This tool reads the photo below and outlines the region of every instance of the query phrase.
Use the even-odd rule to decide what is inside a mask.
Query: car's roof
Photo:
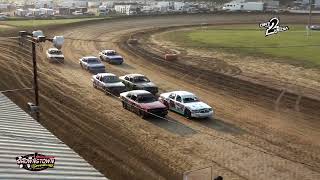
[[[111,73],[98,73],[97,76],[99,75],[100,76],[117,76],[115,74]]]
[[[144,94],[151,94],[151,93],[145,90],[131,90],[133,91],[129,91],[128,93],[137,95]]]
[[[135,73],[133,74],[128,74],[124,76],[131,77],[142,76],[146,76],[144,75]]]
[[[88,59],[91,58],[99,59],[97,57],[93,56],[86,56],[82,58]]]
[[[170,93],[175,93],[176,95],[185,96],[196,96],[192,93],[187,91],[173,91]]]
[[[103,52],[115,52],[115,50],[109,49],[105,49],[107,50],[103,50]]]
[[[59,49],[55,48],[50,48],[47,50],[52,51],[54,50],[55,51],[61,51]]]

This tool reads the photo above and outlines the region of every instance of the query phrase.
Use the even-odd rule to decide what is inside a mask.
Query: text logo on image
[[[23,156],[16,157],[16,161],[20,168],[23,168],[30,171],[40,171],[44,170],[48,168],[52,168],[54,167],[55,159],[53,156],[46,156],[41,154],[35,153],[34,154],[30,154]]]
[[[266,36],[272,35],[274,34],[278,34],[276,33],[281,32],[289,30],[289,27],[287,26],[281,27],[279,24],[280,22],[278,18],[275,17],[271,19],[270,18],[269,22],[264,23],[260,23],[259,26],[261,29],[262,27],[266,28],[265,35]]]

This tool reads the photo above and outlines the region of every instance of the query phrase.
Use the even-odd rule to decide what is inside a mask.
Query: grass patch
[[[102,19],[106,19],[106,17],[93,17],[91,18],[80,18],[62,19],[45,19],[47,20],[40,19],[32,20],[34,19],[26,20],[13,20],[3,21],[2,24],[17,27],[22,27],[26,28],[37,27],[41,27],[51,25],[60,25],[73,23],[85,21],[95,20]]]
[[[13,27],[5,25],[1,25],[0,23],[0,32],[3,32],[8,30],[13,29]]]
[[[305,27],[301,25],[289,26],[289,31],[277,33],[278,34],[265,37],[264,33],[264,29],[252,25],[242,26],[235,26],[226,26],[202,28],[196,28],[191,30],[179,31],[173,31],[168,33],[164,33],[161,37],[167,40],[172,41],[183,47],[206,48],[209,50],[216,49],[223,51],[235,53],[242,55],[265,56],[273,58],[276,57],[283,59],[287,63],[309,67],[320,67],[320,31],[312,31],[311,36],[306,36]]]

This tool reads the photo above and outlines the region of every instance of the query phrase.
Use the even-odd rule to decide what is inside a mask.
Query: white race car
[[[186,91],[173,91],[166,93],[160,94],[159,101],[166,105],[170,110],[177,112],[181,114],[182,114],[188,118],[207,118],[212,117],[214,113],[212,108],[208,105],[207,104],[200,101],[198,99],[194,94]]]
[[[56,48],[51,48],[46,51],[47,58],[49,61],[50,62],[59,62],[63,63],[64,61],[64,56],[61,50],[59,50]]]
[[[109,63],[118,64],[122,64],[124,60],[123,61],[123,57],[118,54],[115,50],[104,50],[99,53],[100,60],[105,61]]]
[[[93,56],[87,56],[79,59],[79,63],[82,69],[84,69],[90,72],[91,73],[95,74],[102,73],[106,73],[105,66],[97,57]]]
[[[126,89],[126,87],[125,86],[117,76],[111,73],[98,73],[97,75],[93,75],[92,77],[93,87],[103,90],[106,94],[112,93],[117,95],[125,91]]]

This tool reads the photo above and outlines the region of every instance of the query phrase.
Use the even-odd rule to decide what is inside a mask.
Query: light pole
[[[39,120],[39,96],[38,77],[37,67],[36,52],[36,43],[40,43],[43,42],[48,41],[52,42],[55,47],[61,50],[64,40],[63,36],[56,36],[53,38],[47,38],[43,35],[42,31],[34,31],[31,33],[26,32],[28,31],[19,31],[19,34],[20,38],[25,38],[29,40],[31,42],[32,46],[32,52],[33,72],[33,83],[35,100],[35,104],[34,104],[30,102],[28,104],[31,114],[36,114],[36,119]]]
[[[309,0],[309,12],[308,23],[307,32],[307,36],[310,36],[310,32],[311,22],[312,8],[312,1],[314,0]]]
[[[32,42],[32,54],[33,70],[33,81],[35,97],[35,104],[38,108],[39,106],[39,98],[38,81],[37,69],[36,52],[36,44],[34,40]]]

